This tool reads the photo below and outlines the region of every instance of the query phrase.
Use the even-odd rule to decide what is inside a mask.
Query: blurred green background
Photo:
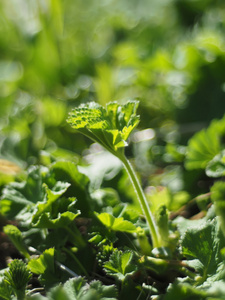
[[[221,0],[105,0],[98,1],[64,0],[1,0],[0,6],[0,158],[16,163],[19,167],[24,168],[37,163],[45,164],[51,161],[52,157],[70,159],[79,162],[81,154],[89,142],[79,135],[74,134],[65,121],[69,110],[81,103],[94,100],[104,105],[113,99],[123,103],[128,99],[140,99],[139,113],[142,117],[139,129],[152,128],[148,131],[141,131],[134,136],[131,154],[135,156],[137,166],[144,174],[151,175],[146,168],[152,165],[151,172],[159,172],[168,162],[165,149],[169,145],[176,145],[176,156],[183,155],[183,147],[194,133],[209,124],[212,119],[222,117],[225,111],[225,2]],[[169,169],[169,174],[179,173],[180,169]],[[0,179],[4,184],[6,180],[4,176]],[[178,185],[177,190],[181,189],[184,185]]]

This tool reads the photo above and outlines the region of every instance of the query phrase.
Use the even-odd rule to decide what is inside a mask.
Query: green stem
[[[143,212],[146,218],[149,228],[152,240],[153,248],[158,247],[160,247],[160,241],[158,229],[157,227],[151,211],[149,205],[142,189],[139,181],[131,164],[125,156],[126,155],[121,155],[123,156],[118,156],[123,163],[127,172],[128,173],[134,188],[136,192]]]

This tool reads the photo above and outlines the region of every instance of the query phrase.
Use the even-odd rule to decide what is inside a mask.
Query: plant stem
[[[143,212],[146,218],[149,228],[152,240],[153,248],[158,247],[160,247],[160,238],[157,226],[154,219],[148,203],[140,184],[140,183],[132,166],[128,159],[127,159],[125,155],[121,155],[123,156],[119,156],[119,158],[123,163],[127,172],[128,173],[133,186],[135,190]]]

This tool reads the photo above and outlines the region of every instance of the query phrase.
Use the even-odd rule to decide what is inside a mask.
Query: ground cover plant
[[[179,209],[175,217],[170,210],[177,200],[171,195],[155,195],[147,200],[133,168],[126,158],[124,152],[128,137],[140,121],[136,113],[138,101],[130,101],[120,106],[117,102],[110,102],[106,108],[94,102],[74,108],[68,118],[68,123],[79,132],[97,142],[123,163],[128,174],[139,201],[132,205],[120,200],[116,190],[107,188],[91,189],[89,185],[92,179],[85,175],[84,166],[80,170],[74,162],[62,160],[53,161],[49,166],[31,166],[19,181],[11,182],[3,188],[1,202],[1,216],[13,221],[3,226],[3,232],[7,235],[17,251],[18,258],[12,260],[6,269],[1,272],[0,296],[4,299],[69,299],[169,299],[176,297],[183,299],[223,299],[225,286],[224,261],[225,244],[224,239],[224,207],[225,185],[222,180],[217,180],[206,194],[202,194],[191,201],[193,206],[197,204],[199,211],[195,218],[189,219],[183,218]],[[222,137],[225,133],[224,129],[225,119],[213,121],[208,128],[199,132],[190,139],[184,161],[187,169],[204,169],[209,177],[220,178],[225,171]],[[184,208],[181,201],[180,209],[188,212],[188,203]],[[133,188],[126,181],[125,188]],[[101,149],[101,158],[105,150]],[[93,172],[99,172],[96,167]]]
[[[225,75],[224,0],[139,0],[66,1],[58,0],[1,0],[0,5],[0,299],[35,299],[39,300],[58,299],[153,299],[225,299],[225,236],[224,208],[225,194],[225,154],[224,150],[225,122],[224,81]]]

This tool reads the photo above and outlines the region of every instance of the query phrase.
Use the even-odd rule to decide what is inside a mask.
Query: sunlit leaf
[[[103,223],[109,230],[125,232],[132,233],[136,232],[137,230],[135,225],[129,221],[123,219],[122,217],[116,218],[112,215],[108,213],[103,213],[99,214],[96,214],[101,223]]]
[[[51,218],[50,213],[42,213],[37,222],[32,224],[34,226],[32,227],[43,228],[55,229],[58,228],[63,228],[69,225],[80,213],[75,214],[71,212],[68,211],[61,214],[59,213],[57,218],[53,219]]]
[[[46,249],[38,258],[34,258],[29,261],[28,264],[28,268],[34,273],[40,275],[40,279],[45,286],[49,287],[58,282],[58,277],[56,272],[55,263],[55,257],[54,259],[55,253],[55,249],[53,248],[49,248],[51,249]]]
[[[73,109],[70,114],[67,121],[71,126],[101,145],[114,154],[118,148],[122,148],[126,146],[126,141],[133,130],[137,125],[139,121],[139,118],[136,114],[138,103],[137,101],[129,101],[124,105],[120,105],[115,102],[108,103],[106,108],[103,107],[95,102],[91,102],[85,105],[82,105],[77,108]]]

